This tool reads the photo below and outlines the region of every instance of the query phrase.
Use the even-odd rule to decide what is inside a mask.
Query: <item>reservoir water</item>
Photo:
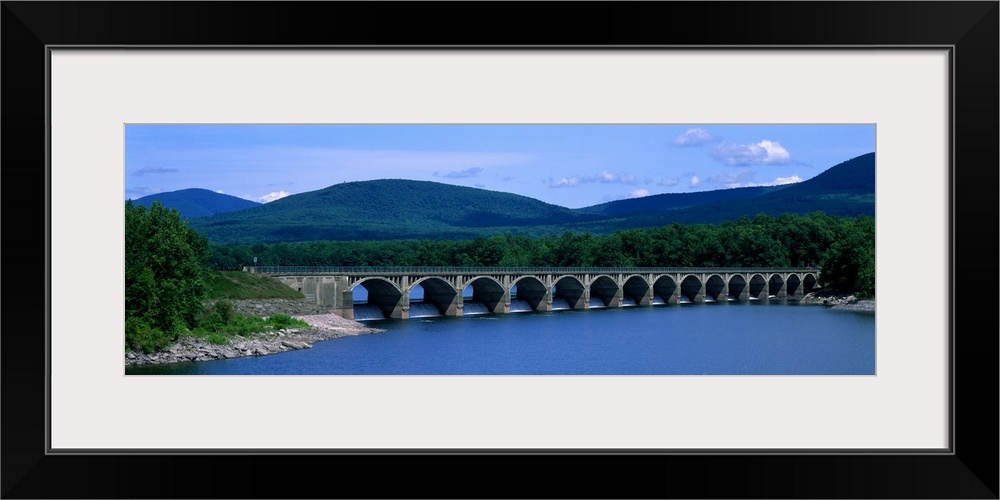
[[[312,348],[259,357],[127,368],[126,374],[171,375],[621,375],[874,375],[876,355],[875,314],[830,309],[824,306],[789,303],[739,303],[720,301],[714,303],[531,312],[504,315],[479,313],[456,317],[430,316],[405,320],[384,320],[365,322],[386,332],[316,342]]]

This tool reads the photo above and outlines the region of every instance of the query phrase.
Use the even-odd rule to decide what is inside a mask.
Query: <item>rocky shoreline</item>
[[[800,300],[800,304],[814,304],[828,306],[832,309],[839,310],[866,312],[875,312],[876,308],[876,301],[873,299],[859,299],[852,295],[848,295],[834,294],[829,292],[821,291],[819,292],[812,292],[806,295]]]
[[[175,344],[165,349],[148,354],[143,352],[125,351],[125,366],[218,360],[249,356],[260,356],[295,350],[311,348],[314,342],[351,336],[382,332],[383,330],[368,327],[358,322],[339,317],[318,306],[301,299],[233,300],[234,308],[239,313],[264,317],[279,313],[286,314],[309,324],[310,329],[288,329],[258,334],[250,338],[238,337],[227,345],[216,345],[197,338],[182,338]]]

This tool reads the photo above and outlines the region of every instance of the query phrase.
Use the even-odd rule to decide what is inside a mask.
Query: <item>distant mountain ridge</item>
[[[875,215],[875,153],[869,153],[839,164],[806,181],[789,185],[739,188],[691,193],[664,194],[611,202],[578,209],[565,208],[520,195],[433,182],[392,179],[341,183],[320,190],[289,196],[264,205],[252,203],[251,207],[191,219],[188,223],[214,243],[268,243],[329,240],[464,239],[507,232],[529,236],[561,233],[567,230],[606,234],[623,229],[659,226],[674,223],[715,223],[763,213],[776,216],[785,213],[805,214],[819,211],[838,216]]]
[[[131,201],[136,205],[149,206],[155,201],[160,201],[165,207],[177,209],[185,220],[211,216],[217,214],[243,210],[261,205],[259,203],[201,188],[190,188],[171,192],[153,194]]]

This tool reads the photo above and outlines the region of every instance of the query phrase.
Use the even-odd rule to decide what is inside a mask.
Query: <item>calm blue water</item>
[[[400,375],[564,375],[575,374],[612,375],[721,374],[840,374],[871,375],[875,373],[875,314],[831,310],[822,306],[786,304],[716,304],[709,304],[527,313],[376,321],[367,323],[387,332],[316,342],[312,349],[255,357],[127,369],[126,374],[259,375],[302,374]]]

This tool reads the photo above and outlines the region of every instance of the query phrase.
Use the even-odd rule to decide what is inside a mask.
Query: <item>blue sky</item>
[[[127,125],[125,131],[125,199],[189,188],[202,188],[261,202],[324,188],[338,183],[387,178],[422,180],[515,193],[565,207],[578,208],[613,200],[667,193],[678,193],[804,181],[843,161],[875,150],[875,125],[558,125],[420,125]]]

